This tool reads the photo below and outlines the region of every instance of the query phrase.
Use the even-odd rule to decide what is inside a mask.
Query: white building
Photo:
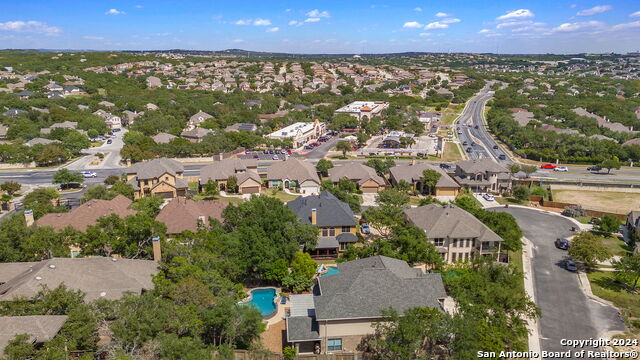
[[[321,136],[322,136],[325,130],[325,124],[316,120],[312,122],[298,122],[276,131],[265,136],[268,138],[282,140],[291,139],[293,143],[293,147],[297,148],[302,146],[309,141],[316,139]]]
[[[356,101],[334,111],[337,114],[344,113],[355,117],[359,119],[367,118],[371,118],[375,116],[379,116],[381,112],[389,106],[389,102],[375,101]]]

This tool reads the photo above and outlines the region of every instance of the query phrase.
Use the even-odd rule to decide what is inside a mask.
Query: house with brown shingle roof
[[[217,201],[213,200],[207,201],[195,201],[181,197],[177,197],[164,206],[156,218],[156,220],[164,223],[167,227],[167,234],[172,235],[179,234],[185,231],[197,232],[200,227],[208,228],[210,224],[210,219],[215,219],[221,222],[223,221],[222,215],[222,211],[228,206],[229,202]]]
[[[454,205],[445,205],[431,204],[404,210],[405,218],[414,225],[424,230],[429,241],[433,242],[444,261],[448,263],[459,261],[467,261],[474,255],[489,256],[498,256],[503,239],[470,213]]]
[[[319,194],[321,182],[314,165],[306,161],[302,161],[295,158],[290,158],[285,161],[277,162],[267,168],[268,188],[277,188],[281,187],[297,191],[303,194],[314,195]]]
[[[67,213],[50,213],[45,215],[36,221],[36,225],[41,227],[50,226],[59,231],[64,229],[69,226],[79,231],[84,231],[90,226],[96,224],[99,218],[115,214],[122,218],[127,216],[136,214],[136,211],[129,209],[132,201],[121,194],[110,200],[93,199],[86,202],[75,209]]]
[[[230,177],[236,177],[236,183],[238,187],[237,191],[241,194],[249,194],[260,193],[262,188],[262,181],[257,172],[257,161],[254,159],[246,159],[228,158],[208,164],[200,170],[199,186],[202,188],[207,182],[212,181],[218,182],[219,190],[226,191],[227,182]]]
[[[426,193],[429,189],[421,182],[424,170],[432,170],[437,172],[441,175],[435,187],[434,192],[435,196],[457,196],[461,186],[453,180],[449,175],[440,168],[431,164],[424,162],[414,162],[413,163],[398,165],[390,169],[390,181],[393,186],[397,186],[403,180],[408,183],[417,191]]]
[[[174,198],[178,196],[185,196],[188,188],[188,184],[184,177],[184,167],[180,162],[166,158],[160,158],[134,164],[125,170],[127,177],[127,182],[134,187],[134,198],[137,199],[154,194],[167,198]]]
[[[348,179],[356,184],[356,188],[365,193],[376,193],[384,189],[386,184],[384,179],[376,173],[375,169],[360,163],[353,162],[329,169],[328,174],[331,181],[336,184],[342,179]]]
[[[195,114],[191,116],[188,122],[188,129],[192,129],[196,127],[197,127],[208,119],[213,118],[213,116],[207,113],[200,110]]]
[[[159,133],[151,137],[157,145],[158,144],[165,144],[170,142],[177,137],[171,134],[167,133],[162,132],[164,133]]]
[[[196,127],[189,130],[186,130],[181,133],[180,136],[190,141],[190,142],[197,143],[201,142],[204,138],[204,137],[213,132],[212,130],[199,127]]]
[[[6,347],[17,335],[24,334],[29,335],[28,342],[32,344],[41,344],[54,338],[62,328],[68,317],[65,315],[34,315],[30,316],[6,316],[0,317],[0,356],[3,355]]]

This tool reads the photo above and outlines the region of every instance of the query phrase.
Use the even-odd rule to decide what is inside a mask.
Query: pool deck
[[[282,305],[279,300],[278,302],[277,300],[277,309],[275,314],[268,319],[264,320],[267,324],[267,330],[271,326],[276,324],[284,320],[286,312],[286,309],[290,307],[290,304],[288,300],[286,305]]]
[[[279,294],[282,292],[282,288],[271,286],[265,286],[267,287],[244,288],[245,293],[247,293],[247,297],[240,301],[240,303],[249,303],[252,299],[252,295],[251,291],[255,290],[266,289],[276,289],[276,298],[275,302],[276,308],[275,312],[269,315],[269,317],[265,319],[263,317],[263,321],[266,322],[267,329],[272,325],[284,320],[286,312],[286,309],[290,307],[289,300],[285,306],[280,303],[281,297]]]

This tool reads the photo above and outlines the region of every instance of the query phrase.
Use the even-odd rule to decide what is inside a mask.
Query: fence
[[[536,195],[530,195],[529,198],[530,201],[539,203],[540,206],[560,209],[563,209],[569,206],[579,206],[576,204],[570,203],[558,202],[550,200],[545,200],[542,196]],[[597,210],[585,209],[584,210],[587,216],[600,218],[606,215],[614,216],[622,221],[626,221],[627,214],[611,213]],[[552,193],[549,190],[549,195],[552,199]]]

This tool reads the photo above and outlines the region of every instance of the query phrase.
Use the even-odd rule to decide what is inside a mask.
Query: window
[[[452,241],[452,245],[453,247],[457,247],[458,245],[457,246],[458,241],[459,240],[455,239]]]
[[[322,236],[324,237],[328,236],[328,229],[326,228],[322,228]]]
[[[444,246],[444,239],[442,238],[435,238],[434,241],[434,245],[437,246]]]
[[[451,261],[454,262],[456,261],[456,253],[452,253]]]
[[[341,232],[344,233],[349,233],[351,229],[351,227],[349,226],[342,226]]]
[[[145,186],[148,185],[148,180],[144,180],[144,184]]]
[[[335,228],[331,227],[330,229],[329,227],[329,236],[333,237],[334,235],[335,237]]]
[[[466,247],[470,247],[471,245],[471,239],[467,239],[466,242]]]
[[[342,349],[342,339],[328,339],[327,344],[327,351],[341,351]]]

